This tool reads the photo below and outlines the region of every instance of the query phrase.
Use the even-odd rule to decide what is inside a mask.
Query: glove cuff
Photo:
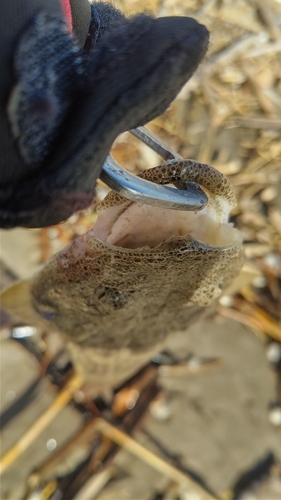
[[[89,30],[91,19],[91,5],[88,0],[60,0],[61,5],[64,16],[69,26],[70,30],[76,37],[81,47],[83,47],[85,43]]]

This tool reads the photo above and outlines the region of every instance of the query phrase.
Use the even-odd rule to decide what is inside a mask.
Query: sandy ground
[[[204,319],[184,333],[174,335],[170,341],[171,351],[181,357],[191,353],[205,357],[220,357],[222,365],[208,373],[194,374],[184,377],[161,377],[159,382],[164,388],[171,416],[165,421],[157,420],[149,413],[135,438],[158,454],[162,451],[152,441],[157,440],[172,456],[180,455],[182,466],[197,475],[216,493],[220,494],[232,487],[239,477],[270,453],[281,460],[281,439],[280,430],[269,422],[269,406],[275,399],[275,376],[266,358],[264,343],[249,330],[230,320],[216,320]],[[50,439],[55,439],[58,446],[75,433],[81,424],[81,416],[72,407],[67,407],[43,433],[23,456],[4,474],[1,485],[3,499],[5,492],[9,491],[13,500],[20,499],[25,479],[34,466],[55,451],[49,451],[46,446]],[[123,451],[115,459],[118,471],[117,477],[103,490],[98,498],[119,500],[132,499],[152,499],[167,487],[167,479],[136,458]],[[33,357],[13,340],[4,340],[2,344],[2,358],[1,367],[2,411],[8,407],[12,398],[17,398],[28,385],[38,376],[38,366]],[[2,451],[7,450],[35,420],[54,398],[54,394],[48,387],[47,381],[43,380],[38,388],[36,397],[20,416],[16,416],[4,430],[2,440]],[[281,483],[273,480],[264,496],[251,496],[265,500],[278,500],[281,496]]]

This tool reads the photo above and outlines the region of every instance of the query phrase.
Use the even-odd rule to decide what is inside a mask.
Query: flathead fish
[[[175,331],[184,330],[197,319],[239,272],[243,262],[242,235],[229,222],[229,215],[236,202],[231,184],[223,175],[212,167],[189,160],[172,160],[145,171],[140,176],[155,183],[182,185],[186,181],[196,182],[207,194],[209,201],[204,209],[197,212],[177,211],[145,205],[129,201],[114,192],[110,192],[98,207],[98,218],[94,227],[52,258],[30,281],[24,283],[27,304],[21,307],[21,317],[26,320],[31,318],[27,310],[32,308],[32,323],[42,322],[51,329],[58,330],[64,335],[76,369],[99,390],[117,386],[140,369],[149,359],[163,348],[168,337]],[[13,310],[12,292],[8,290],[2,294],[3,306]]]

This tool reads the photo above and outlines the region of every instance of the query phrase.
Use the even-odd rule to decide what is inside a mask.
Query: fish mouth
[[[215,178],[214,186],[199,185],[207,194],[209,200],[207,206],[196,212],[167,209],[129,201],[114,193],[110,193],[101,204],[98,210],[98,216],[95,226],[88,234],[109,245],[129,249],[135,249],[145,247],[152,249],[169,240],[189,237],[208,246],[216,248],[223,248],[241,245],[242,241],[241,233],[233,227],[233,224],[229,222],[230,212],[236,204],[236,200],[228,182],[218,189],[219,179]],[[151,175],[151,172],[162,167],[146,170],[141,176],[145,178]],[[210,175],[216,170],[211,167],[203,165],[210,170]],[[173,166],[173,162],[169,162],[170,170]],[[198,170],[203,166],[196,164]]]

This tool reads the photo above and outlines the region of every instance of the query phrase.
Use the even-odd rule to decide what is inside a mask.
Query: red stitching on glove
[[[71,8],[71,4],[70,0],[60,0],[61,4],[65,19],[68,25],[70,32],[72,32],[73,28],[72,12]]]

